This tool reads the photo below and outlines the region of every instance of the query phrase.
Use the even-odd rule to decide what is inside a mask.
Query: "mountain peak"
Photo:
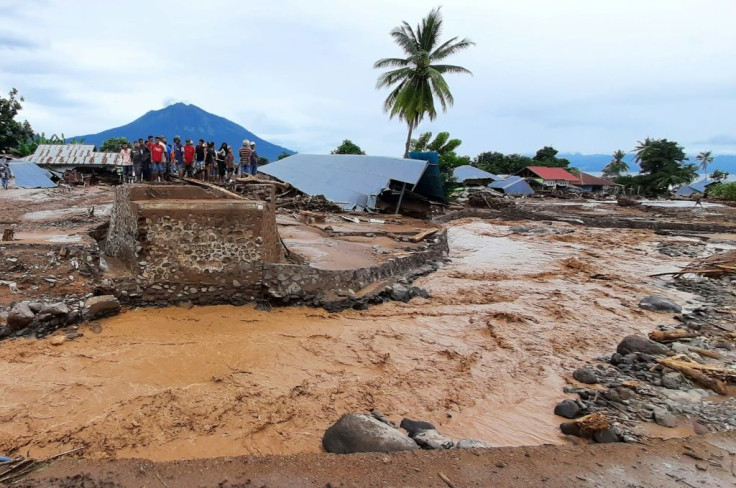
[[[92,144],[98,147],[107,139],[111,137],[125,137],[129,140],[144,138],[151,134],[157,135],[162,134],[173,140],[173,135],[179,135],[184,139],[189,138],[196,141],[201,138],[207,141],[214,141],[219,148],[220,143],[225,142],[236,150],[241,146],[244,139],[255,141],[258,155],[273,161],[282,153],[295,154],[292,150],[274,144],[259,137],[245,128],[223,117],[210,113],[195,105],[182,102],[177,102],[160,109],[151,110],[132,122],[123,126],[106,130],[95,134],[76,136],[76,140],[83,139],[86,144]]]

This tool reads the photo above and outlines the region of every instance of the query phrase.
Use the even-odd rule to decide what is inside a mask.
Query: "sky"
[[[401,156],[407,127],[383,112],[382,105],[388,91],[375,89],[379,71],[372,68],[376,59],[403,55],[389,34],[403,20],[415,26],[433,7],[441,5],[444,22],[443,38],[467,37],[476,44],[446,61],[470,69],[474,75],[446,75],[456,104],[433,121],[424,120],[417,131],[447,131],[464,142],[456,152],[472,156],[484,151],[531,153],[548,144],[563,152],[611,154],[615,149],[629,150],[646,137],[675,139],[691,154],[705,149],[722,154],[736,154],[736,28],[736,0],[446,0],[436,3],[417,0],[333,0],[209,1],[127,0],[0,0],[0,94],[16,87],[25,98],[21,119],[27,119],[37,132],[70,136],[98,132],[129,123],[147,112],[175,102],[190,103],[242,125],[264,139],[302,153],[326,153],[348,138],[373,155]]]

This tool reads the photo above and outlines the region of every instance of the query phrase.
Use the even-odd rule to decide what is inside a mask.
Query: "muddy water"
[[[429,290],[433,298],[386,304],[367,311],[336,314],[305,308],[277,309],[270,313],[230,306],[134,310],[104,321],[100,333],[83,326],[84,337],[54,348],[49,341],[21,340],[0,344],[0,364],[4,373],[0,388],[0,453],[22,452],[41,457],[84,445],[86,457],[143,457],[160,460],[244,454],[318,452],[323,431],[343,413],[377,408],[397,422],[404,416],[429,420],[449,436],[478,438],[498,446],[565,442],[556,429],[560,420],[550,413],[573,369],[591,357],[612,352],[621,336],[636,331],[649,331],[662,317],[637,310],[641,296],[657,291],[647,276],[652,270],[677,262],[655,252],[654,236],[647,232],[579,229],[568,235],[512,234],[508,226],[469,220],[456,223],[449,231],[453,262],[418,283]]]

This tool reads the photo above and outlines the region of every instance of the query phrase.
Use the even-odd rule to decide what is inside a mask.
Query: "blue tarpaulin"
[[[425,171],[417,185],[413,191],[424,196],[446,202],[446,197],[442,178],[439,167],[439,156],[437,152],[410,152],[408,156],[412,159],[426,161],[429,163]]]
[[[18,187],[25,188],[49,188],[57,186],[47,175],[45,171],[34,163],[29,161],[21,160],[11,160],[10,167],[12,173],[15,178],[15,183]]]

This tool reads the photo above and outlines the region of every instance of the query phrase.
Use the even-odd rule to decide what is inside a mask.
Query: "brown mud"
[[[135,310],[79,329],[85,336],[57,347],[48,340],[19,339],[0,343],[0,365],[5,375],[0,387],[0,453],[44,457],[82,446],[84,458],[145,458],[157,461],[243,455],[290,454],[320,451],[322,432],[344,413],[377,408],[395,422],[406,416],[430,421],[448,436],[478,438],[498,447],[568,442],[559,434],[559,419],[551,413],[574,369],[588,359],[611,351],[623,335],[649,331],[662,322],[662,316],[638,309],[639,299],[656,291],[684,303],[690,296],[658,287],[648,275],[678,268],[686,261],[657,253],[657,243],[666,238],[644,230],[612,231],[574,227],[565,223],[529,225],[541,232],[520,234],[504,223],[467,219],[454,222],[449,231],[452,263],[416,283],[429,291],[432,298],[384,304],[365,311],[349,311],[338,314],[308,308],[285,308],[267,312],[229,306]]]

